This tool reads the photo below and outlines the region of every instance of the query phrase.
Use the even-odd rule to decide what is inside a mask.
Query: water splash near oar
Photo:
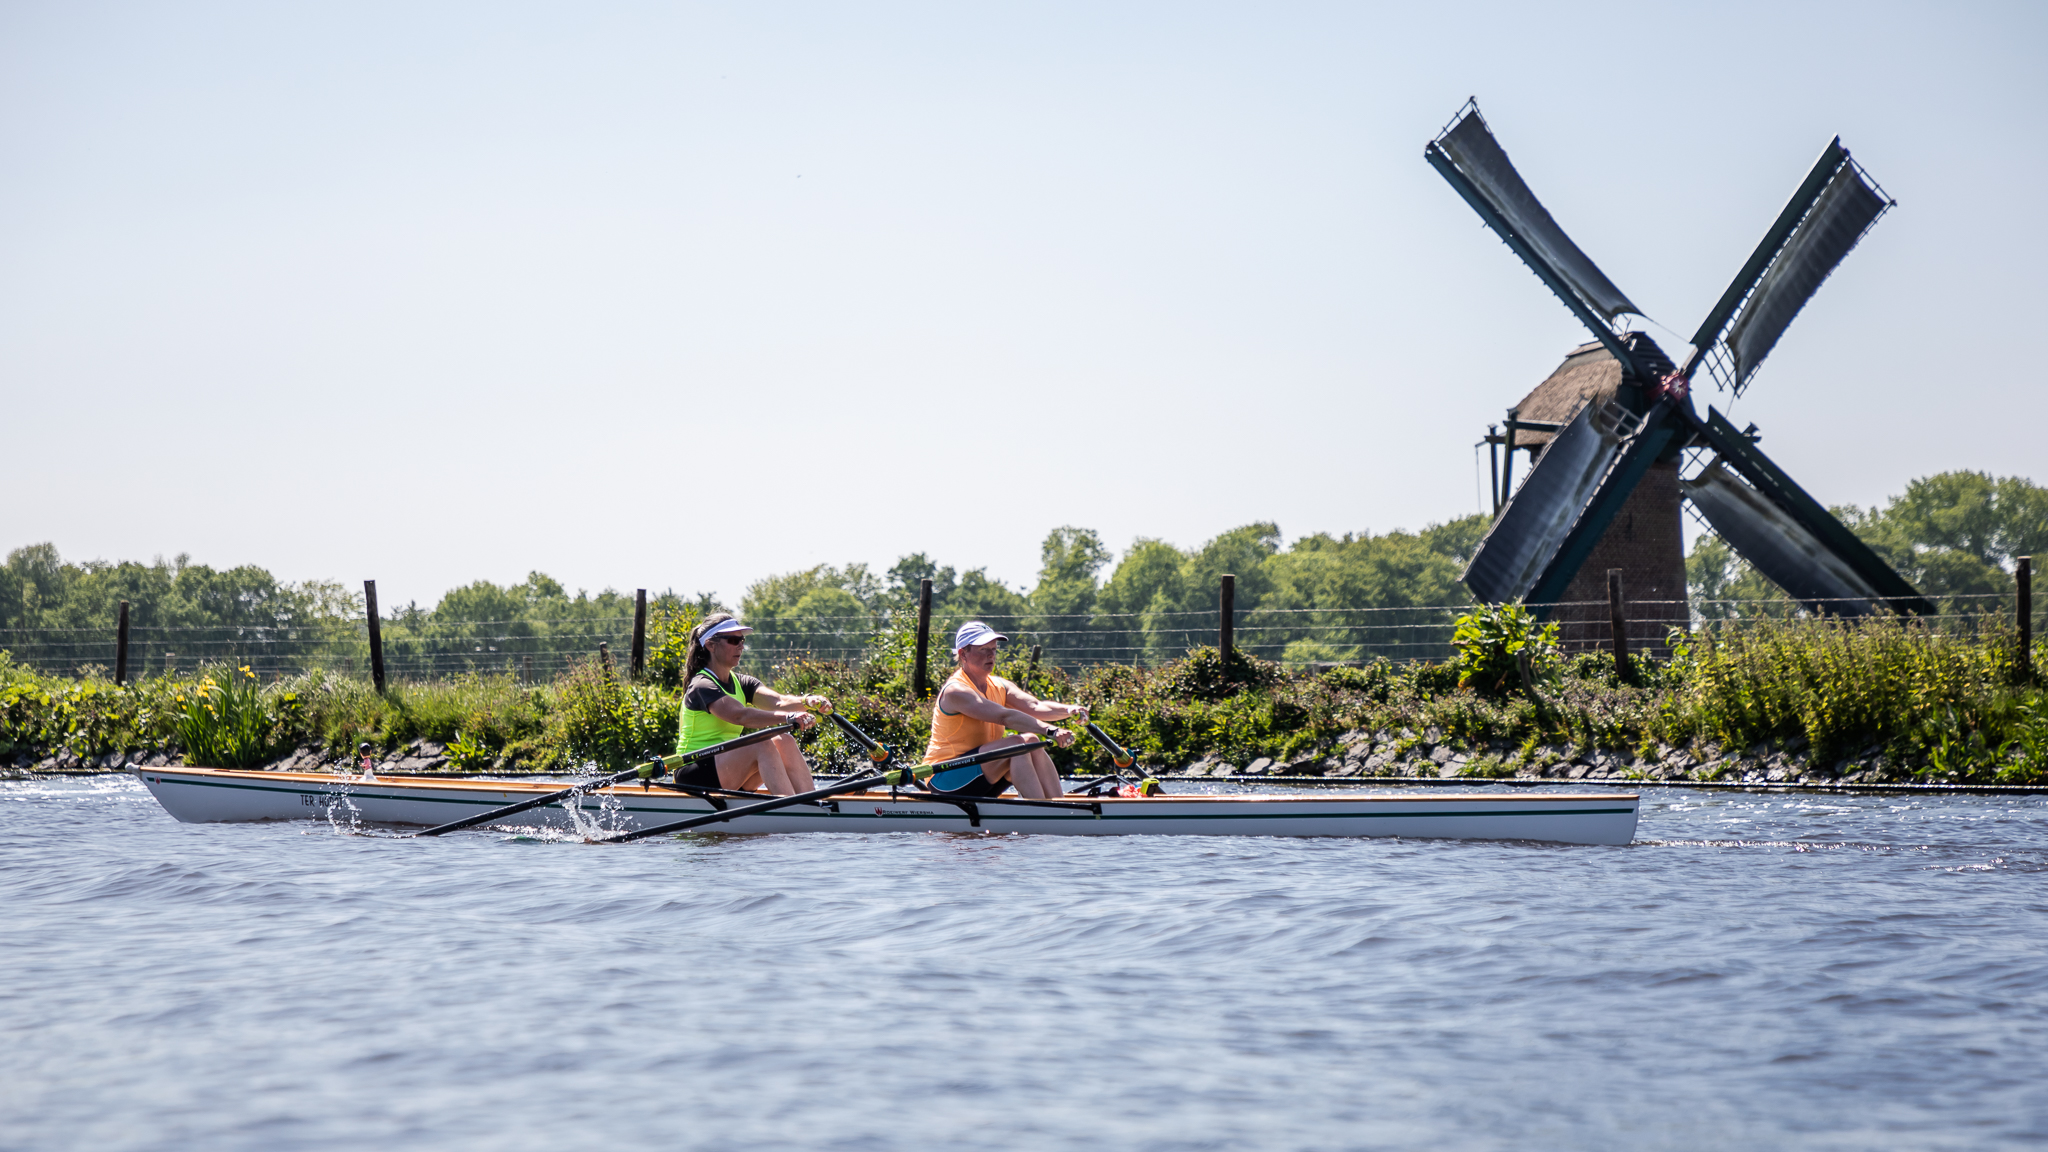
[[[691,752],[668,755],[617,773],[585,781],[570,787],[414,833],[413,837],[429,837],[500,820],[506,817],[568,799],[577,798],[596,790],[634,779],[649,780],[662,771],[711,758],[728,751],[763,741],[794,730],[795,724],[783,724],[757,730],[724,742]]]

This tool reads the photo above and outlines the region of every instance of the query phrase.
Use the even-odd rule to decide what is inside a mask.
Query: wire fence
[[[380,621],[384,667],[389,678],[420,680],[466,673],[509,674],[527,682],[548,680],[605,649],[622,667],[628,658],[634,620],[624,617],[575,621]],[[1362,608],[1252,607],[1233,613],[1232,644],[1239,651],[1296,667],[1359,664],[1378,659],[1440,661],[1451,658],[1457,620],[1473,610],[1472,604]],[[370,674],[368,625],[362,620],[329,619],[283,627],[130,628],[126,673],[132,679],[226,664],[270,678],[318,670],[356,676]],[[1019,645],[1039,648],[1041,663],[1075,672],[1100,664],[1156,665],[1220,641],[1222,613],[1215,610],[984,618]],[[748,666],[759,672],[798,657],[853,661],[909,652],[916,617],[886,614],[762,619],[747,653]],[[1671,633],[1721,629],[1755,621],[1810,617],[1818,609],[1866,610],[1868,601],[1805,606],[1776,599],[1626,601],[1623,632],[1634,652],[1663,656]],[[0,629],[0,647],[19,665],[63,675],[109,674],[115,666],[117,639],[113,627],[56,629]],[[1913,618],[1915,626],[1971,637],[2015,625],[2015,595],[2007,593],[1944,597],[1939,614]],[[1556,622],[1567,650],[1611,650],[1614,606],[1601,600],[1529,605]],[[949,641],[962,618],[940,612],[931,619],[928,660],[935,671],[950,662]],[[2039,636],[2048,620],[2037,607],[2033,627]]]

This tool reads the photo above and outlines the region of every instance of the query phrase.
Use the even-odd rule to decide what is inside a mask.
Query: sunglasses
[[[713,639],[737,646],[744,646],[748,639],[743,635],[736,635],[728,634],[715,637]]]

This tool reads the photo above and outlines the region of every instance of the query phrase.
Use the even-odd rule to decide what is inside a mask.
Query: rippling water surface
[[[609,847],[472,832],[426,842],[343,835],[323,824],[178,825],[128,778],[0,784],[0,1148],[1086,1148],[1198,1149],[1987,1148],[2048,1142],[2048,804],[2037,798],[1812,797],[1650,790],[1636,844],[1623,848],[1391,840],[933,835],[702,836]]]

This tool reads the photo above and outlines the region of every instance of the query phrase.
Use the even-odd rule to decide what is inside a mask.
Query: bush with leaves
[[[289,747],[301,704],[295,693],[283,692],[269,701],[250,668],[222,666],[203,672],[187,691],[178,694],[177,732],[188,764],[220,768],[258,768]]]
[[[1556,623],[1541,624],[1523,605],[1512,603],[1484,604],[1457,620],[1453,641],[1458,686],[1494,696],[1506,696],[1522,692],[1553,674],[1559,652]]]

